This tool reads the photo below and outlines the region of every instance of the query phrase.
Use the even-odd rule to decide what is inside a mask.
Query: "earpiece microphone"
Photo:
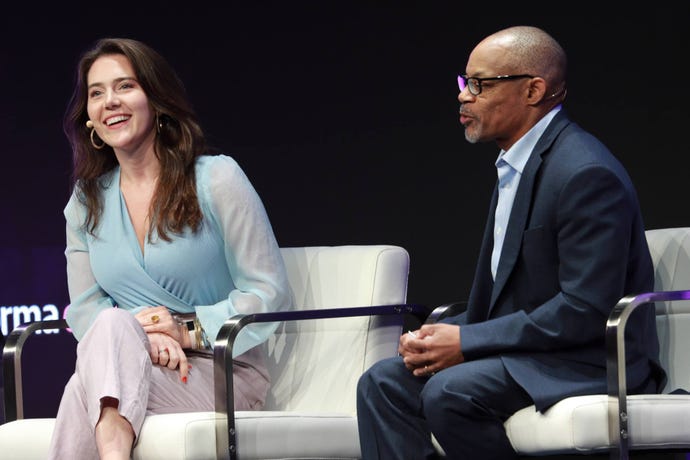
[[[547,99],[550,99],[556,97],[560,95],[563,96],[560,98],[565,99],[567,92],[567,88],[564,87],[550,95]]]

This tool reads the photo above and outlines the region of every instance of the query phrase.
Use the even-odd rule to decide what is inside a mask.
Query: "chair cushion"
[[[242,460],[307,458],[356,459],[360,457],[356,418],[345,414],[341,414],[258,411],[239,411],[235,413],[239,449],[238,454]],[[190,413],[164,414],[146,417],[139,442],[136,446],[133,455],[133,460],[206,460],[216,458],[215,445],[215,412],[194,412]],[[0,442],[3,460],[42,460],[46,458],[55,419],[23,419],[0,425]],[[21,445],[21,449],[12,447]]]
[[[22,419],[6,423],[0,425],[0,450],[3,460],[46,460],[50,441],[55,421],[55,418],[36,418],[34,419]]]
[[[569,453],[575,451],[592,452],[608,450],[612,445],[608,436],[607,408],[608,395],[592,395],[567,398],[557,403],[542,414],[538,413],[533,405],[518,411],[504,423],[509,439],[517,452],[524,455],[538,454],[543,455]],[[629,430],[632,450],[656,447],[671,448],[687,446],[687,438],[690,431],[690,395],[682,394],[649,394],[628,396]]]
[[[334,413],[326,413],[250,411],[236,413],[239,453],[241,460],[278,459],[302,459],[306,458],[321,459],[357,459],[361,458],[356,417],[350,415]],[[262,442],[255,442],[258,438]]]

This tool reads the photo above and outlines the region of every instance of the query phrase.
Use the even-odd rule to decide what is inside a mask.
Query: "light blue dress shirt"
[[[491,273],[495,280],[504,240],[514,200],[524,168],[536,144],[550,122],[562,106],[558,105],[547,114],[538,122],[514,144],[507,151],[501,150],[495,164],[497,169],[499,194],[495,212],[494,237],[494,243],[491,260]]]
[[[181,235],[172,234],[170,243],[158,238],[155,232],[151,239],[146,238],[143,253],[140,247],[121,192],[119,167],[104,177],[104,211],[94,237],[83,229],[86,210],[73,193],[65,209],[67,244],[66,248],[68,285],[71,303],[67,311],[66,319],[77,340],[81,339],[100,311],[116,306],[136,313],[146,307],[163,305],[173,312],[184,313],[195,312],[212,344],[225,320],[236,313],[247,314],[290,309],[292,301],[283,260],[263,205],[254,188],[235,160],[228,156],[199,156],[196,165],[196,182],[198,197],[204,217],[199,232],[186,231]],[[276,323],[257,323],[244,328],[237,338],[232,352],[235,356],[266,340],[276,327]]]

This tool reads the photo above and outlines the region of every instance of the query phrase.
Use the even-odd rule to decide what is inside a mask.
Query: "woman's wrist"
[[[194,341],[192,341],[193,331],[189,331],[187,325],[184,323],[178,325],[179,329],[181,340],[180,344],[183,349],[188,349],[193,348]]]
[[[194,314],[176,314],[178,315],[173,315],[178,324],[180,336],[180,344],[183,349],[203,350],[209,348],[211,345],[199,320]]]

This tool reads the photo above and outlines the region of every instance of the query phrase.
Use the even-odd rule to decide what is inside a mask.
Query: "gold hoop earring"
[[[101,140],[101,144],[97,144],[94,139],[95,129],[96,128],[92,128],[90,134],[90,140],[93,147],[98,150],[102,149],[106,144],[102,139],[98,139]]]

